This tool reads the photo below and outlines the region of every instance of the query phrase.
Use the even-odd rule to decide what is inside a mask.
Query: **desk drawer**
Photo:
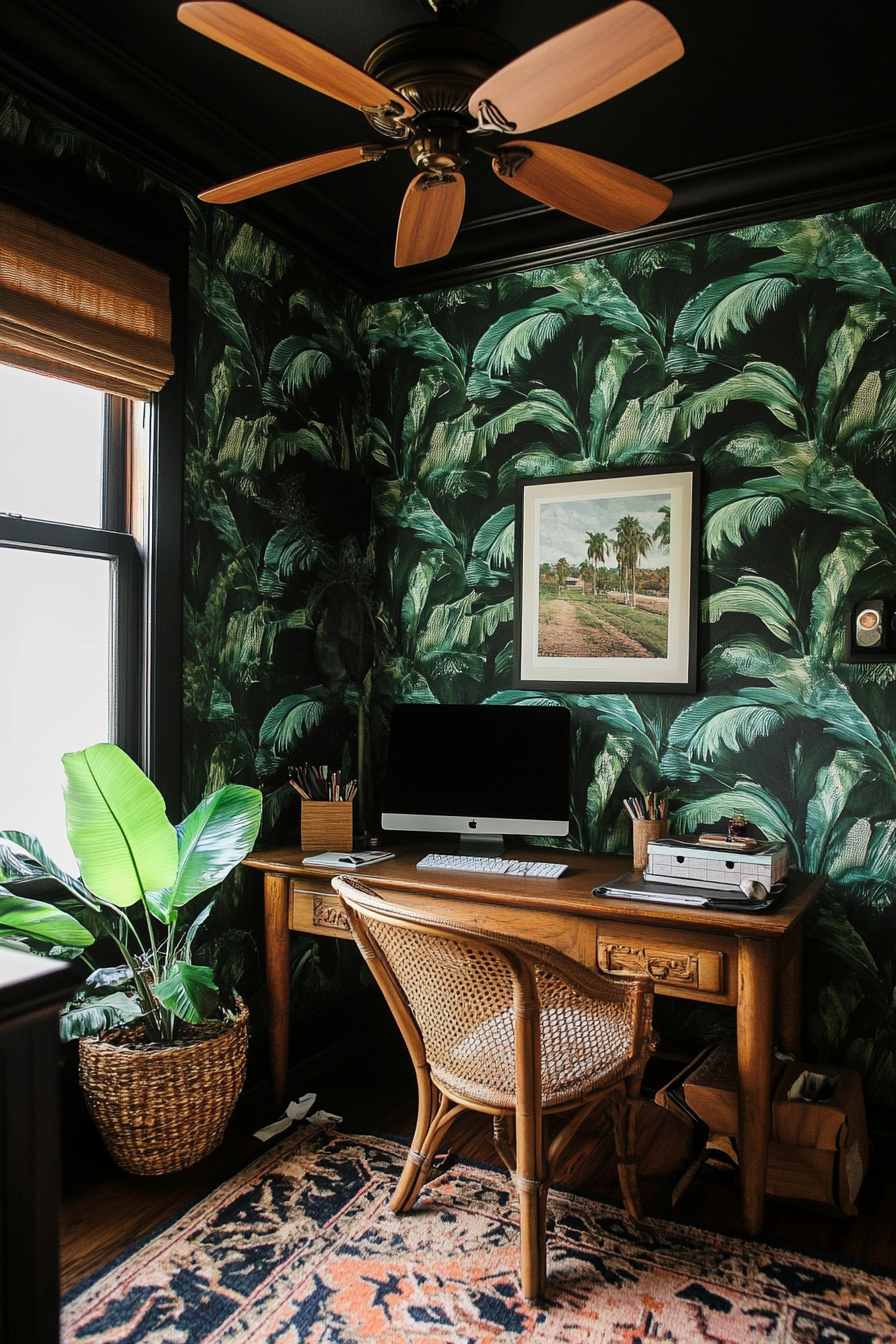
[[[736,944],[734,940],[714,936],[703,931],[696,933],[667,929],[645,928],[643,924],[602,924],[598,928],[597,961],[599,969],[611,973],[646,974],[653,980],[658,993],[730,1004],[736,1003],[736,983],[731,971],[736,965]]]
[[[510,933],[521,938],[544,943],[587,966],[594,967],[594,921],[562,913],[493,906],[470,900],[437,899],[404,890],[380,887],[382,895],[395,904],[457,920],[483,932]],[[338,896],[325,876],[303,876],[290,882],[289,913],[289,930],[346,938],[352,937],[345,914]]]
[[[326,877],[292,880],[290,885],[289,928],[294,931],[319,934],[350,939],[352,935],[340,900]]]

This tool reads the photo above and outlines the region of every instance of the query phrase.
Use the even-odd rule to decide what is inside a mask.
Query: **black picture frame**
[[[516,688],[592,694],[628,692],[695,693],[697,670],[697,587],[700,522],[699,468],[696,463],[672,467],[654,466],[616,472],[525,480],[518,484],[516,505],[514,643],[513,682]],[[637,581],[650,570],[652,585]]]

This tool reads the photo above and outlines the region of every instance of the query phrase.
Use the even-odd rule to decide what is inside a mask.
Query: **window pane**
[[[105,394],[96,390],[0,364],[0,512],[98,528],[103,525],[103,422]]]
[[[78,873],[66,836],[62,790],[61,754],[110,739],[112,719],[110,664],[111,654],[110,634],[115,562],[106,559],[0,547],[0,627],[6,633],[0,667],[0,828],[24,830],[36,835],[50,854],[63,868]]]

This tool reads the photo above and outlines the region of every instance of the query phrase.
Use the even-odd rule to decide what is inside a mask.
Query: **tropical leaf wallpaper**
[[[769,834],[786,838],[795,867],[829,873],[828,891],[813,911],[806,963],[807,1048],[813,1057],[857,1066],[872,1097],[896,1101],[896,683],[896,665],[844,663],[845,606],[858,598],[896,593],[896,205],[890,203],[617,253],[603,259],[505,277],[493,283],[375,306],[372,317],[373,392],[370,453],[386,474],[375,478],[381,582],[394,645],[377,662],[380,698],[509,702],[533,696],[510,688],[514,487],[518,479],[699,461],[704,478],[699,695],[555,695],[573,710],[575,731],[573,829],[572,848],[611,852],[631,845],[622,797],[666,785],[675,794],[674,830],[742,811]],[[677,1015],[665,1000],[660,1015]]]
[[[267,839],[286,839],[299,820],[284,769],[288,761],[327,760],[363,774],[363,829],[376,825],[376,782],[391,704],[406,699],[474,702],[550,698],[572,707],[575,734],[571,847],[594,852],[631,848],[623,796],[665,785],[674,793],[673,826],[680,830],[740,810],[769,833],[786,837],[795,866],[829,873],[828,889],[811,914],[805,968],[806,1056],[858,1067],[870,1099],[896,1104],[896,665],[844,662],[845,607],[861,597],[896,595],[896,202],[651,246],[439,293],[370,305],[230,215],[183,199],[192,224],[188,455],[185,466],[185,807],[226,780],[262,784]],[[548,695],[511,689],[514,495],[518,479],[699,461],[703,485],[699,694]],[[660,1031],[707,1037],[731,1030],[725,1015],[662,999]],[[296,971],[332,984],[323,942],[299,947]],[[232,925],[256,920],[252,895],[235,887],[227,907]]]

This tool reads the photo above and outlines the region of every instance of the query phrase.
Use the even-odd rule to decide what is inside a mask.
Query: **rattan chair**
[[[451,1123],[466,1109],[492,1114],[495,1147],[514,1178],[520,1209],[522,1293],[531,1302],[543,1297],[546,1278],[546,1208],[550,1174],[588,1116],[601,1104],[612,1109],[619,1176],[626,1210],[636,1220],[641,1214],[634,1155],[634,1106],[651,1046],[652,983],[646,978],[610,976],[587,968],[545,946],[471,928],[426,912],[395,905],[355,879],[333,878],[355,938],[396,1019],[415,1065],[419,1099],[417,1124],[409,1154],[390,1207],[397,1214],[411,1209],[428,1177],[436,1153]],[[547,1140],[542,1116],[571,1113],[551,1141]]]

